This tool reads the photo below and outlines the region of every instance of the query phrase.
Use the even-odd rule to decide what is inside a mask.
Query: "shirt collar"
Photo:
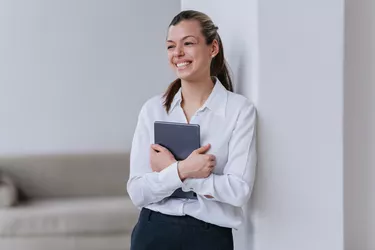
[[[201,110],[205,110],[203,109],[207,108],[212,111],[221,116],[225,117],[225,113],[227,102],[227,95],[228,95],[227,91],[217,77],[215,77],[216,81],[213,89],[211,93],[206,101],[200,109]],[[172,112],[173,110],[176,106],[181,104],[182,98],[181,88],[180,88],[174,97],[174,98],[171,105],[170,111]]]

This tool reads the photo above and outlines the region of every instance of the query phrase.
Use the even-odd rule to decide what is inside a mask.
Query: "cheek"
[[[168,62],[169,66],[174,67],[173,58],[173,57],[168,55]]]
[[[211,58],[209,56],[206,50],[198,50],[200,51],[195,51],[194,55],[194,58],[199,65],[205,67],[205,66],[209,66]]]
[[[207,70],[205,69],[210,68],[210,58],[205,58],[207,57],[200,56],[197,60],[197,64],[198,64],[200,69],[203,70]]]

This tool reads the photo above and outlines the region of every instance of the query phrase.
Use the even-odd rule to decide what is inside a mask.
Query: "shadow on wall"
[[[229,52],[230,56],[228,57],[230,62],[228,62],[232,73],[232,77],[234,88],[234,92],[239,93],[244,95],[247,90],[245,84],[249,83],[247,77],[251,75],[251,66],[252,62],[246,61],[249,56],[242,50],[237,49]],[[244,206],[243,211],[244,211],[245,219],[241,227],[238,231],[234,231],[235,245],[235,249],[247,249],[252,250],[255,248],[254,241],[254,222],[251,215],[254,207],[254,191],[248,204]],[[232,48],[246,48],[244,42],[240,39],[236,39],[231,44]],[[256,176],[255,180],[259,179],[258,178],[258,171],[256,171]],[[255,185],[253,189],[256,189]]]

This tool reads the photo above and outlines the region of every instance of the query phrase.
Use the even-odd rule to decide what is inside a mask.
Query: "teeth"
[[[179,63],[178,62],[177,67],[182,67],[187,65],[191,63],[189,62],[185,62],[183,63]]]

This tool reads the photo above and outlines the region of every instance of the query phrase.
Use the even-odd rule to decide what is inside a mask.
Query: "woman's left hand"
[[[159,172],[166,168],[175,162],[176,162],[176,160],[172,153],[167,149],[164,147],[157,144],[152,144],[150,148],[150,165],[153,171],[155,172]]]

